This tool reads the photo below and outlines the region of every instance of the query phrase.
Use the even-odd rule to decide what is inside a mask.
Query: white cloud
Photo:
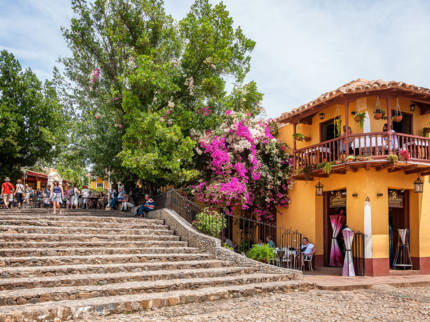
[[[263,0],[224,0],[236,26],[241,26],[246,36],[258,43],[252,55],[252,68],[247,81],[254,79],[265,96],[263,103],[270,117],[275,117],[286,111],[305,103],[352,80],[359,78],[403,81],[430,88],[430,64],[426,62],[430,54],[430,18],[430,0],[414,0],[406,2],[402,0],[358,1]],[[69,0],[18,0],[10,1],[3,0],[0,15],[0,49],[6,48],[16,54],[25,68],[31,66],[41,78],[51,75],[55,60],[60,56],[68,56],[69,52],[61,35],[60,26],[68,26],[72,13]],[[165,0],[166,11],[178,19],[184,18],[194,0]]]

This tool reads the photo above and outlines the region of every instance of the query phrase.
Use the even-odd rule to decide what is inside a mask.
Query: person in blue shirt
[[[270,235],[266,237],[267,244],[268,244],[270,248],[274,248],[276,247],[274,242],[273,241],[271,236]]]
[[[119,190],[119,194],[117,198],[113,198],[110,202],[111,210],[115,210],[118,202],[122,202],[124,199],[124,194],[126,193],[124,189],[120,189],[119,187],[118,192]]]
[[[149,194],[146,194],[145,197],[145,204],[141,205],[140,206],[139,213],[139,217],[144,217],[143,214],[143,212],[147,213],[154,210],[155,208],[155,204],[152,198],[150,198]]]
[[[51,189],[51,185],[49,185],[44,189],[44,193],[46,197],[50,198]]]

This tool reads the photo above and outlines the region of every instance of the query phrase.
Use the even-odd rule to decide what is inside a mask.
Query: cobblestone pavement
[[[322,291],[296,292],[284,294],[269,293],[248,297],[209,302],[191,304],[162,308],[128,314],[115,315],[104,317],[102,321],[120,321],[124,322],[149,321],[249,321],[366,321],[387,321],[391,322],[420,321],[430,321],[430,286],[420,287],[397,288],[387,285],[375,285],[372,289],[348,291]],[[87,319],[88,322],[100,321],[100,319]]]

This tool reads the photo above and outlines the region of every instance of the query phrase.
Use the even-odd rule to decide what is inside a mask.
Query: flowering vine
[[[271,132],[272,121],[267,121],[251,119],[249,114],[233,112],[229,110],[225,112],[225,121],[220,127],[213,131],[200,132],[192,131],[191,135],[198,143],[196,151],[203,164],[202,179],[191,187],[194,195],[200,201],[216,207],[226,207],[228,213],[241,209],[256,215],[259,220],[266,218],[270,219],[278,212],[280,207],[286,207],[290,202],[287,190],[292,188],[293,182],[290,178],[293,163],[292,156],[285,152],[286,145],[274,138]]]

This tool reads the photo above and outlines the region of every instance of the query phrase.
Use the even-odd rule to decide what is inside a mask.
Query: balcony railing
[[[391,138],[387,132],[377,132],[373,133],[349,134],[347,143],[345,137],[340,137],[303,148],[294,150],[295,170],[303,169],[307,165],[314,167],[319,163],[326,162],[343,161],[347,156],[352,155],[356,157],[360,156],[367,157],[377,160],[385,159],[389,154],[400,156],[400,151],[408,151],[412,161],[426,163],[430,163],[430,138],[399,133],[392,133]]]

